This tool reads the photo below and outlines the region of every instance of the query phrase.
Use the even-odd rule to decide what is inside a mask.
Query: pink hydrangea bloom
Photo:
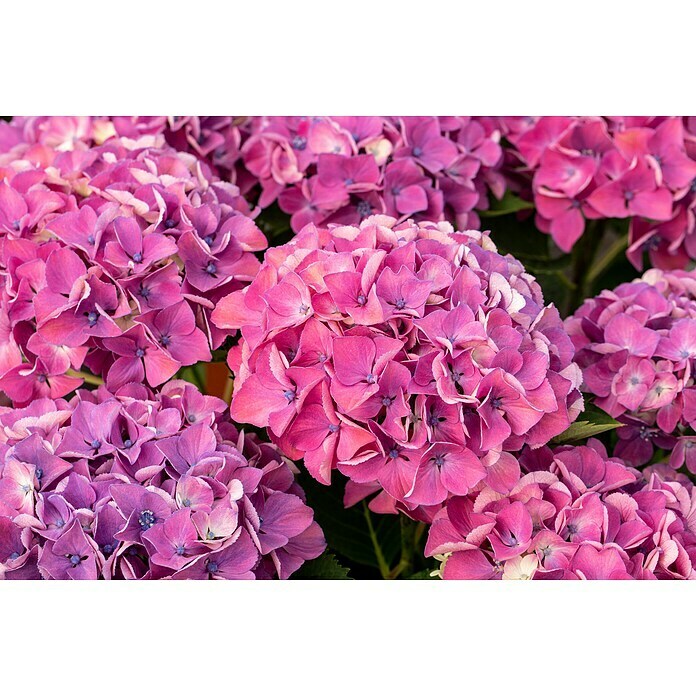
[[[512,118],[492,119],[487,128],[497,128],[510,145],[505,151],[506,161],[498,174],[506,176],[509,187],[535,203],[537,228],[550,234],[561,250],[569,251],[584,232],[587,220],[603,218],[630,218],[630,245],[627,256],[638,269],[642,268],[644,251],[649,253],[651,265],[662,268],[684,268],[690,259],[696,258],[693,209],[696,198],[696,123],[692,118],[672,117],[648,118],[568,117]]]
[[[84,366],[116,388],[134,380],[156,386],[167,380],[182,366],[208,360],[225,337],[208,320],[216,299],[251,281],[260,265],[253,253],[266,248],[266,238],[246,213],[250,212],[237,187],[217,179],[199,159],[166,146],[162,136],[140,134],[137,139],[113,137],[115,131],[102,128],[106,121],[73,119],[17,119],[5,127],[17,137],[0,139],[0,360],[1,388],[18,407],[40,397],[58,398],[67,395],[82,383],[68,372]]]
[[[486,233],[454,231],[449,223],[403,222],[377,215],[356,226],[319,228],[309,224],[287,245],[270,249],[256,278],[248,287],[220,299],[211,319],[222,330],[241,330],[241,343],[230,353],[229,364],[236,376],[231,412],[235,420],[266,428],[285,455],[302,460],[314,478],[327,484],[336,468],[366,493],[382,488],[382,502],[415,513],[438,508],[450,495],[463,495],[486,479],[503,494],[514,485],[520,470],[511,455],[526,444],[537,448],[567,428],[582,408],[579,370],[572,360],[572,346],[554,306],[545,306],[539,285],[514,258],[501,256]]]
[[[425,554],[441,560],[440,574],[445,579],[561,579],[565,580],[668,579],[696,579],[696,516],[696,490],[690,482],[663,481],[656,473],[646,478],[614,457],[609,457],[603,445],[591,438],[585,446],[525,450],[520,458],[522,477],[508,493],[503,494],[484,484],[468,495],[453,497],[435,517],[429,533]]]
[[[39,398],[24,408],[0,409],[0,579],[13,579],[261,579],[289,577],[306,560],[318,557],[325,548],[324,538],[294,478],[294,471],[274,447],[236,429],[225,414],[227,404],[214,397],[202,395],[192,384],[173,380],[156,392],[132,383],[114,390],[78,391],[72,400]]]
[[[220,176],[237,184],[246,197],[265,209],[276,201],[284,212],[291,216],[291,226],[296,232],[309,223],[356,224],[373,214],[387,214],[399,218],[414,217],[419,220],[449,220],[461,228],[479,225],[477,211],[489,208],[488,191],[501,198],[506,183],[498,171],[503,160],[499,132],[494,120],[471,117],[304,117],[191,117],[172,119],[112,119],[107,125],[121,136],[133,137],[147,133],[161,133],[179,150],[188,150],[209,164]]]
[[[565,323],[576,350],[576,359],[583,372],[584,391],[593,395],[595,404],[626,425],[618,431],[617,454],[635,467],[651,461],[655,447],[673,452],[669,463],[676,469],[684,466],[692,473],[696,473],[696,453],[692,454],[696,421],[696,388],[694,384],[694,371],[696,367],[696,273],[684,271],[665,272],[655,269],[645,272],[643,277],[587,300]]]

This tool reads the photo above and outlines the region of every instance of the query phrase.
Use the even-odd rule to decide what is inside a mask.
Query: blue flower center
[[[69,560],[72,566],[74,567],[78,566],[81,562],[82,558],[77,554],[73,554],[69,556]]]
[[[287,389],[289,390],[284,391],[284,396],[287,400],[288,402],[292,402],[295,398],[295,391],[293,390]]]
[[[179,544],[176,548],[176,554],[180,556],[183,556],[185,552],[185,549],[183,545]]]
[[[388,455],[391,459],[395,459],[399,457],[399,450],[395,447],[389,451]]]
[[[337,424],[330,423],[328,427],[329,432],[334,433],[336,433],[340,428],[341,427]]]
[[[97,439],[93,439],[91,443],[91,448],[95,449],[93,450],[97,450],[100,448],[101,444],[101,442]]]
[[[444,465],[445,461],[445,457],[443,454],[439,454],[434,457],[434,462],[437,467],[440,468]]]
[[[39,467],[35,468],[35,473],[37,480],[41,481],[43,477],[44,473],[43,469]]]
[[[292,139],[292,147],[298,151],[302,151],[306,148],[307,144],[307,138],[297,135]]]
[[[417,147],[414,147],[412,152],[415,157],[419,157],[422,155],[423,151],[421,147],[415,146]]]
[[[160,338],[160,344],[165,347],[169,346],[171,343],[171,338],[169,335],[165,335]]]
[[[150,510],[142,510],[138,518],[138,522],[142,530],[148,530],[156,523],[157,519],[153,512]]]
[[[132,256],[133,260],[135,263],[139,263],[141,262],[143,258],[142,253],[138,252],[137,252]]]
[[[176,222],[172,219],[170,218],[166,220],[165,219],[164,226],[166,229],[171,229],[176,226]]]
[[[206,274],[207,272],[209,275],[213,275],[217,272],[217,268],[215,264],[216,263],[211,262],[205,267]]]
[[[375,376],[371,373],[369,373],[366,377],[366,382],[369,384],[373,384],[377,381],[376,380]]]
[[[401,298],[396,301],[395,306],[398,310],[401,310],[405,308],[406,304],[405,299]]]
[[[372,207],[369,202],[365,201],[366,200],[362,200],[358,202],[356,208],[357,212],[361,219],[369,216],[372,211]]]
[[[99,316],[97,312],[95,311],[91,311],[86,315],[87,317],[87,321],[89,326],[91,327],[95,326],[98,320]]]
[[[36,376],[39,383],[46,383],[47,381],[47,376],[44,374],[40,374]]]
[[[394,401],[394,397],[392,397],[386,396],[382,398],[382,405],[389,407]]]
[[[208,561],[207,564],[207,568],[208,572],[212,574],[216,573],[219,569],[219,566],[217,562],[213,561]]]
[[[141,286],[140,290],[139,291],[140,296],[146,299],[150,296],[151,292],[149,288]]]

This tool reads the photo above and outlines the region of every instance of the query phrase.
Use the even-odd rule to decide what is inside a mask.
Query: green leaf
[[[349,580],[353,579],[349,575],[349,569],[342,566],[333,554],[327,552],[318,558],[307,562],[291,577],[294,579],[329,580]]]
[[[499,200],[494,197],[491,197],[490,209],[483,211],[477,212],[481,218],[486,218],[497,217],[525,210],[530,210],[534,208],[533,202],[524,200],[508,190],[504,194],[503,198]]]
[[[426,569],[418,572],[406,578],[408,580],[437,580],[440,578],[437,576],[433,576],[430,574],[434,571],[430,569]]]
[[[623,426],[623,424],[617,421],[607,414],[591,404],[588,404],[585,410],[573,424],[565,431],[551,440],[555,444],[563,444],[583,440],[597,435]]]
[[[307,472],[302,472],[298,480],[306,493],[308,505],[315,511],[315,518],[323,530],[329,547],[333,551],[355,563],[376,568],[380,568],[362,504],[345,510],[343,503],[343,493],[344,485],[337,475],[331,486],[325,486],[317,482]],[[377,515],[368,513],[384,559],[391,568],[400,555],[401,531],[398,517],[394,515]]]

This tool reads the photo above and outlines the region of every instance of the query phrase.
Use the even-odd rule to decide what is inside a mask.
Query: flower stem
[[[605,230],[600,225],[598,220],[589,220],[585,231],[574,247],[572,254],[571,281],[574,287],[568,294],[564,315],[569,316],[585,299],[586,291],[589,286],[588,275],[591,271],[593,261]]]
[[[99,377],[87,372],[69,369],[66,373],[67,376],[75,378],[83,379],[85,383],[91,384],[96,386],[100,386],[104,384],[104,380]]]
[[[400,515],[401,542],[401,557],[399,562],[389,575],[391,579],[396,579],[403,573],[408,574],[412,571],[414,554],[417,541],[416,536],[418,532],[418,525],[412,520],[404,515]]]
[[[367,524],[369,534],[371,539],[381,575],[382,575],[383,579],[390,579],[391,571],[388,564],[385,559],[374,529],[369,509],[366,503],[363,502],[364,513]]]
[[[615,259],[624,253],[628,246],[628,233],[625,233],[616,239],[607,250],[588,272],[586,280],[586,284],[589,288],[601,274],[611,266]]]

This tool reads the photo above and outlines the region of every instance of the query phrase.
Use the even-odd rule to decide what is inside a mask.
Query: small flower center
[[[97,312],[95,311],[91,311],[86,314],[88,325],[91,327],[95,326],[98,320],[99,316]]]
[[[361,219],[367,217],[372,213],[372,207],[366,200],[362,200],[358,202],[356,208],[357,212]]]
[[[367,302],[367,297],[363,294],[359,294],[357,297],[357,304],[360,306],[365,306]]]
[[[135,356],[138,358],[140,358],[144,357],[145,353],[145,349],[138,347],[135,352]]]
[[[208,572],[212,574],[216,573],[219,569],[219,566],[217,562],[213,561],[208,561],[207,564],[207,568]]]
[[[138,524],[140,525],[141,529],[145,531],[149,529],[156,523],[157,519],[153,511],[149,510],[142,510],[138,518]]]
[[[139,263],[142,262],[143,257],[141,252],[137,252],[132,256],[133,260],[135,263]]]
[[[215,263],[211,262],[209,262],[207,266],[205,268],[205,272],[209,274],[209,275],[213,275],[216,274],[217,270]]]
[[[77,566],[81,563],[82,559],[79,555],[75,554],[73,554],[69,556],[69,560],[73,568]]]

